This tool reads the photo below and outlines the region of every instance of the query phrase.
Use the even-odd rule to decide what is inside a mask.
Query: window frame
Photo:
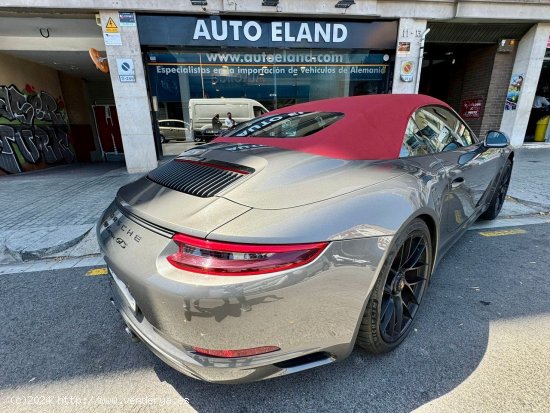
[[[457,121],[461,123],[468,131],[470,135],[472,142],[470,145],[460,147],[454,150],[469,148],[474,146],[479,145],[480,141],[476,134],[472,131],[468,124],[463,120],[453,108],[437,104],[429,104],[421,107],[417,109],[409,116],[401,143],[402,148],[405,140],[407,129],[409,122],[413,122],[419,131],[421,130],[418,124],[415,119],[415,116],[419,111],[431,108],[437,109],[441,109],[445,110],[455,117]],[[400,155],[398,159],[414,158],[432,155],[436,155],[444,151],[437,151],[419,155],[410,155],[402,156]],[[444,125],[450,130],[453,131],[449,126],[447,121],[443,121]]]

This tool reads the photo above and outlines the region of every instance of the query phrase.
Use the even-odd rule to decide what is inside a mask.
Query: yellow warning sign
[[[119,33],[119,28],[111,17],[110,16],[105,27],[105,31],[108,33]]]

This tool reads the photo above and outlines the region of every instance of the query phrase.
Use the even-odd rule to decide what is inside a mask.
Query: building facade
[[[507,132],[514,147],[533,139],[537,120],[546,113],[532,108],[536,96],[550,97],[550,1],[392,1],[388,0],[324,1],[209,0],[201,1],[83,1],[67,3],[53,0],[7,1],[0,8],[0,78],[6,94],[0,94],[0,170],[4,173],[20,172],[62,162],[95,159],[125,159],[129,172],[142,172],[155,168],[163,153],[164,130],[184,125],[183,139],[193,140],[199,115],[190,109],[190,101],[209,99],[250,99],[256,107],[270,110],[310,100],[377,93],[426,93],[448,102],[481,137],[494,128]],[[53,115],[45,118],[31,90],[21,92],[27,85],[43,82],[39,75],[29,80],[14,75],[14,58],[58,72],[59,86],[53,86],[57,107],[50,104]],[[36,116],[29,120],[15,114],[9,86],[15,87]],[[109,75],[96,71],[87,53],[91,47],[99,51],[96,63],[108,62]],[[208,120],[218,112],[223,120],[226,115],[223,105],[211,105],[211,113],[200,114]],[[72,102],[74,123],[63,113],[65,100]],[[238,119],[246,118],[244,106],[230,104]]]

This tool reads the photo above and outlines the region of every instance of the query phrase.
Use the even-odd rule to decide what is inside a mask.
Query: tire
[[[389,352],[398,346],[407,336],[410,332],[429,281],[433,264],[433,251],[429,229],[424,221],[417,218],[396,236],[368,301],[358,333],[357,344],[369,353],[376,354]],[[399,307],[401,312],[401,322],[398,321]]]
[[[164,135],[160,135],[162,145],[164,143],[166,143],[170,141],[166,139]]]
[[[496,218],[499,214],[501,210],[506,197],[507,192],[509,185],[512,169],[512,162],[508,159],[504,167],[501,179],[497,188],[495,191],[487,209],[480,217],[481,220],[492,220]]]

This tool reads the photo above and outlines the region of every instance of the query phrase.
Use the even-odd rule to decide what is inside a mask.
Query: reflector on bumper
[[[211,357],[226,358],[232,358],[245,357],[268,353],[280,350],[280,348],[275,346],[265,346],[256,348],[233,350],[216,350],[206,349],[198,347],[192,347],[197,353]]]

